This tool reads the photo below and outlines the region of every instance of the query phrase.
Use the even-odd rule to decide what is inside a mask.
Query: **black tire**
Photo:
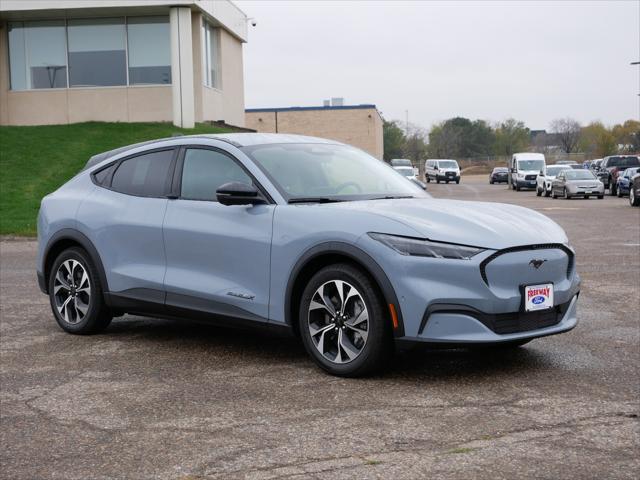
[[[426,182],[429,183],[431,182],[429,181],[431,181],[429,176],[427,174],[426,178]]]
[[[460,179],[457,179],[456,182],[456,184],[459,184],[460,183]]]
[[[615,184],[614,184],[610,182],[609,185],[609,192],[611,196],[615,196],[616,195],[616,191]]]
[[[440,180],[437,176],[436,178],[436,183],[439,184],[440,182]]]
[[[103,292],[98,272],[86,251],[77,247],[73,247],[62,252],[55,260],[50,271],[48,281],[48,287],[50,303],[54,316],[59,326],[68,333],[85,335],[98,333],[107,327],[112,319],[112,314],[104,303]],[[78,309],[71,311],[71,315],[66,315],[70,318],[74,316],[78,323],[67,322],[59,309],[56,302],[60,303],[60,299],[68,289],[64,288],[55,293],[56,281],[56,275],[63,264],[69,260],[78,262],[86,273],[89,281],[88,289],[89,293],[87,308],[84,317],[80,318]],[[73,290],[78,299],[83,295],[74,286]],[[79,281],[78,287],[82,286]]]
[[[544,191],[544,195],[545,197],[549,197],[551,194],[551,189],[547,189],[545,185]]]
[[[445,180],[445,183],[448,184],[449,184],[449,180]]]
[[[633,184],[630,185],[629,200],[630,206],[635,207],[640,206],[640,197],[636,196]]]
[[[622,198],[623,196],[623,195],[622,191],[618,188],[616,188],[617,196],[618,198]]]
[[[491,185],[495,183],[493,182],[495,181],[491,180],[489,182]]]
[[[365,375],[380,369],[393,351],[391,324],[385,305],[373,281],[359,269],[348,264],[334,264],[326,267],[317,272],[309,281],[303,292],[299,309],[299,330],[305,349],[318,366],[332,375],[348,377],[356,377]],[[340,280],[349,283],[359,292],[368,312],[367,340],[358,355],[352,360],[345,363],[336,363],[323,355],[314,344],[309,329],[309,314],[311,302],[317,290],[326,283],[336,280]],[[331,316],[325,313],[327,319]]]
[[[542,196],[542,190],[538,187],[536,187],[536,194],[538,197]]]
[[[515,189],[515,190],[519,192],[521,189],[521,187],[516,184]]]
[[[569,195],[567,190],[566,187],[563,190],[563,195],[564,199],[569,200],[571,199],[571,195]]]
[[[603,199],[604,197],[604,195],[598,195],[597,198],[599,199]]]

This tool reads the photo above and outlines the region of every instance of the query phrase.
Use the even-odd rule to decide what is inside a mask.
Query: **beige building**
[[[244,126],[243,44],[247,39],[247,16],[228,0],[1,0],[0,5],[0,125],[62,124],[89,121],[125,122],[172,121],[175,125],[188,128],[201,121],[223,121],[231,125]]]
[[[331,139],[355,146],[368,152],[379,159],[383,159],[383,121],[375,105],[351,105],[307,107],[272,108],[245,109],[245,127],[266,133],[286,133],[308,135]]]

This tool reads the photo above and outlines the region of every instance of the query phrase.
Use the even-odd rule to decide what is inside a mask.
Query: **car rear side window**
[[[230,182],[240,182],[248,184],[253,183],[251,178],[236,161],[222,153],[211,149],[186,149],[182,172],[181,197],[185,199],[216,201],[216,190],[221,186]]]
[[[113,175],[111,186],[113,190],[123,193],[132,195],[150,197],[160,197],[165,196],[167,183],[171,165],[174,154],[174,149],[152,152],[134,157],[123,161],[119,166]]]

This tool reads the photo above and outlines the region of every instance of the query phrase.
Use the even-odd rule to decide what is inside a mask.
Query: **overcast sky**
[[[412,1],[270,1],[238,0],[236,4],[257,21],[257,27],[249,27],[249,41],[245,46],[245,102],[247,108],[321,105],[324,98],[344,97],[348,104],[375,103],[386,119],[405,119],[405,110],[409,111],[409,121],[424,127],[453,116],[485,119],[493,122],[512,117],[522,120],[532,129],[548,128],[550,120],[569,115],[584,123],[595,120],[610,124],[640,118],[640,67],[629,64],[640,59],[640,1],[572,2],[470,2],[449,3]]]

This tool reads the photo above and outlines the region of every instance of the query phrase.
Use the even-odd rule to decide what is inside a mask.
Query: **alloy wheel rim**
[[[89,277],[86,270],[82,264],[76,260],[70,259],[63,262],[59,267],[54,278],[53,293],[55,305],[60,317],[67,323],[73,325],[82,321],[85,317],[89,309],[91,298],[91,285]]]
[[[333,363],[340,364],[348,363],[354,360],[361,354],[368,340],[369,322],[368,310],[362,296],[354,286],[342,280],[332,280],[325,283],[318,288],[312,297],[308,312],[308,327],[313,345],[324,358]]]

